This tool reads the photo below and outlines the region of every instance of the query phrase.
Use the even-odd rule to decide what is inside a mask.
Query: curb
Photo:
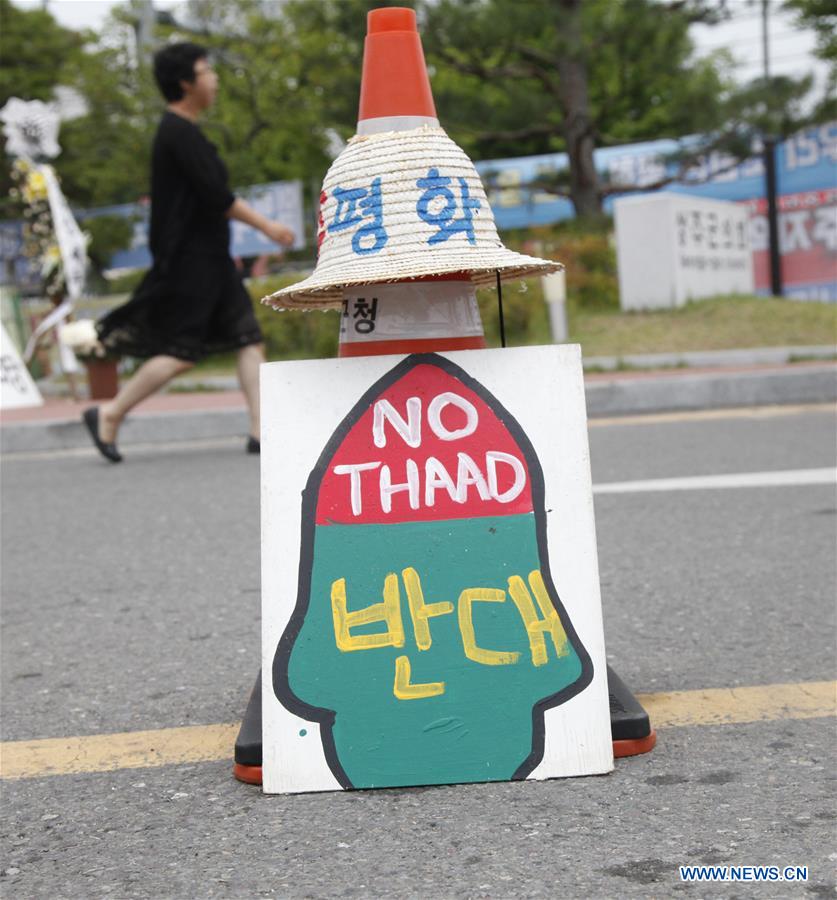
[[[119,441],[120,447],[133,444],[162,443],[231,437],[246,437],[248,425],[247,413],[243,408],[169,413],[150,413],[127,418],[120,430]],[[89,435],[79,420],[54,420],[37,422],[7,423],[0,428],[0,454],[33,451],[51,451],[92,447]]]
[[[797,368],[754,372],[681,374],[612,378],[586,378],[587,409],[589,418],[599,417],[758,406],[837,402],[837,366],[822,366],[805,365]]]
[[[583,359],[585,371],[631,369],[696,368],[760,366],[763,365],[778,366],[805,361],[832,361],[837,359],[837,345],[810,345],[755,348],[639,354],[625,354],[618,356],[590,356]]]
[[[736,372],[709,372],[691,373],[687,371],[599,375],[588,376],[585,381],[588,414],[590,418],[759,406],[829,403],[837,403],[837,364],[806,364],[789,368]],[[188,411],[143,413],[126,420],[120,433],[120,445],[173,442],[247,436],[247,415],[242,407]],[[89,436],[79,421],[63,419],[31,422],[6,422],[0,429],[0,453],[63,450],[90,447]]]

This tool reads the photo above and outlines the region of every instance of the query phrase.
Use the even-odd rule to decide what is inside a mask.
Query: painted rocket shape
[[[428,354],[409,356],[369,389],[335,431],[309,478],[302,503],[302,538],[297,604],[274,658],[273,683],[276,696],[290,711],[319,724],[327,763],[344,788],[524,779],[543,757],[543,712],[582,691],[592,681],[592,664],[558,598],[548,567],[542,469],[521,426],[484,387],[444,357]]]

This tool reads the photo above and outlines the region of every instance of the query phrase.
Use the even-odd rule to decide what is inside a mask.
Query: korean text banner
[[[778,146],[777,170],[780,216],[780,237],[786,294],[793,298],[837,301],[837,121],[801,131]],[[499,229],[549,224],[574,216],[571,201],[536,187],[538,180],[567,168],[567,154],[560,153],[526,157],[477,162]],[[759,147],[754,147],[754,157],[740,163],[717,151],[702,157],[680,181],[666,184],[663,190],[746,203],[751,213],[751,231],[757,292],[768,293],[767,234],[764,167]],[[677,173],[677,164],[672,155],[688,150],[695,138],[663,140],[595,150],[594,160],[603,183],[615,191],[605,199],[605,210],[611,212],[614,199],[626,195],[615,190],[622,184],[633,192],[659,184]]]

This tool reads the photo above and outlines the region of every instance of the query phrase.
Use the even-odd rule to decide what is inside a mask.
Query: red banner
[[[782,281],[789,286],[788,295],[804,299],[837,300],[837,192],[837,188],[784,195],[779,198],[779,234],[782,259]],[[751,214],[751,236],[756,290],[762,292],[770,288],[768,242],[767,201],[763,198],[746,202]]]

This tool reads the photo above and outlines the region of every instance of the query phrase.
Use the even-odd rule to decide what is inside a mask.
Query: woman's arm
[[[292,246],[295,237],[294,232],[283,224],[268,219],[239,197],[236,197],[233,203],[226,211],[227,218],[238,220],[260,231],[271,240],[283,246]]]

